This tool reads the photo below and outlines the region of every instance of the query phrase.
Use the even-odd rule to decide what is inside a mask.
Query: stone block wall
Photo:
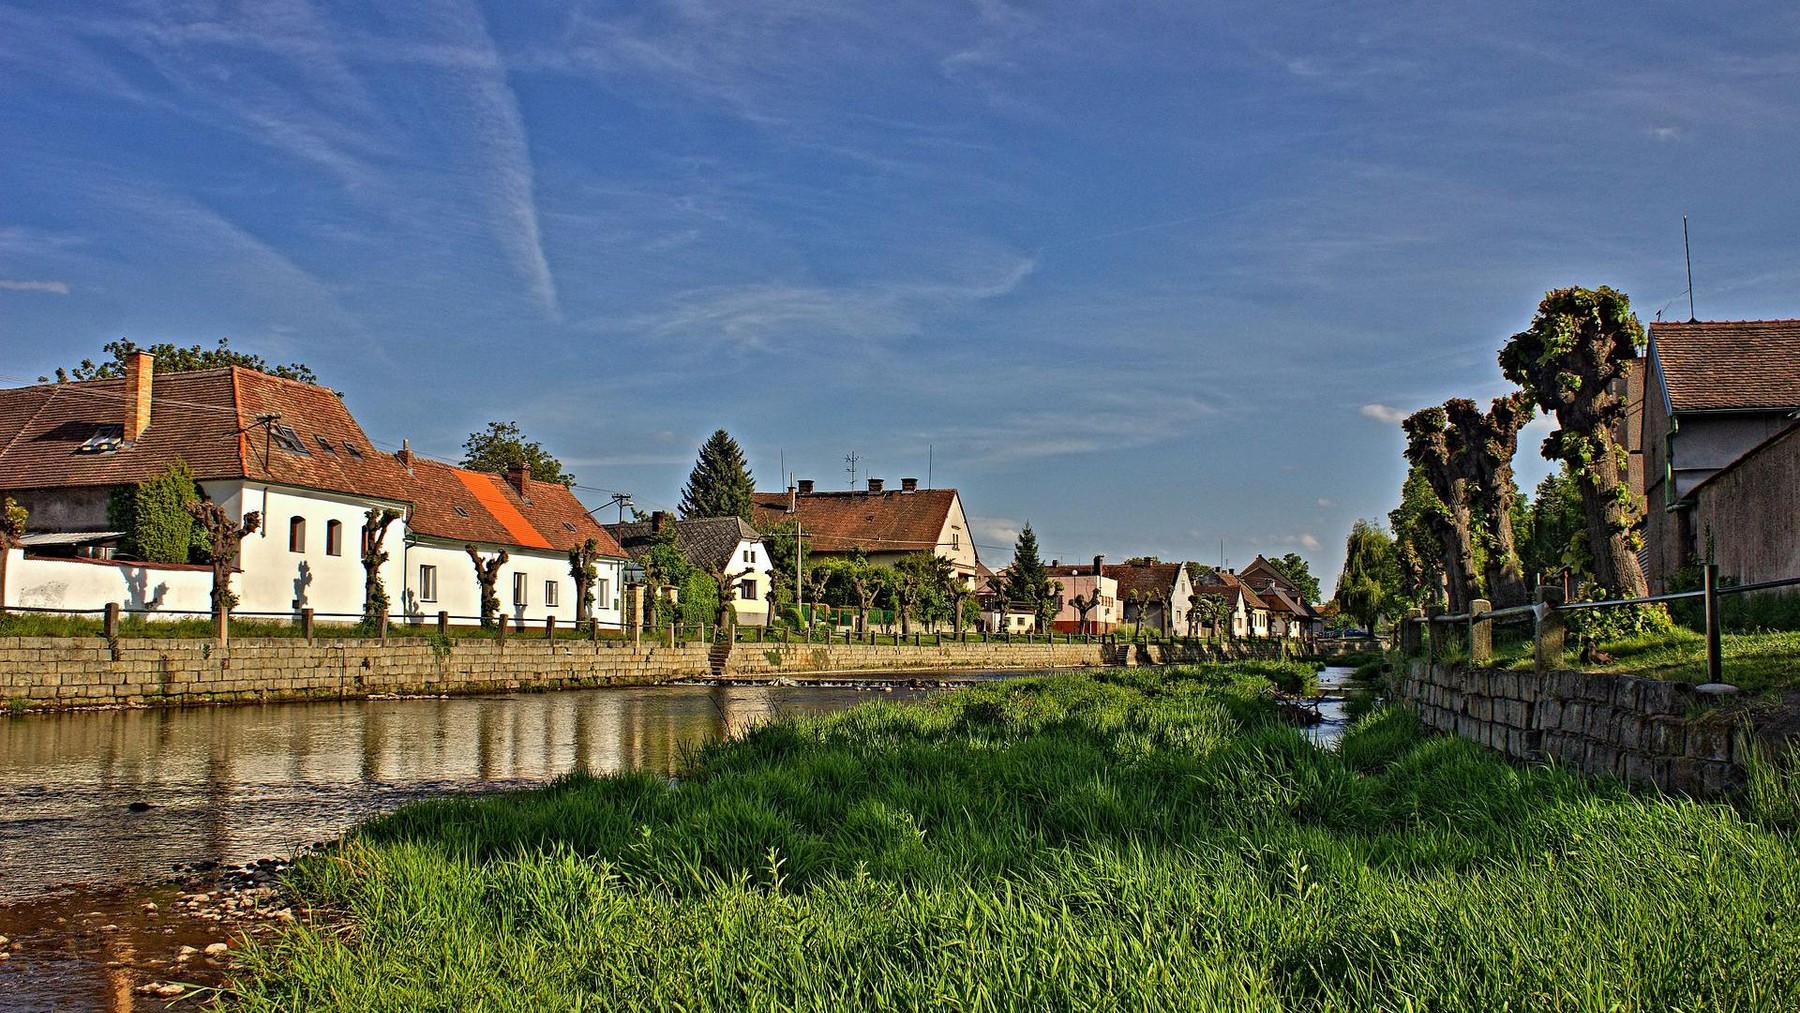
[[[1741,782],[1737,740],[1748,716],[1742,708],[1719,705],[1687,684],[1567,671],[1545,673],[1500,671],[1411,661],[1398,684],[1398,698],[1415,709],[1427,726],[1528,761],[1554,760],[1589,773],[1608,774],[1638,785],[1655,785],[1667,791],[1702,796],[1721,794]]]

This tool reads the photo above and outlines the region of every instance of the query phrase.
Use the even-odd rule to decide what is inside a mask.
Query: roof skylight
[[[93,434],[74,451],[80,454],[99,454],[116,452],[124,445],[122,425],[97,425]]]
[[[285,451],[305,456],[312,456],[310,451],[297,432],[290,427],[272,422],[269,427],[269,431],[273,444]]]

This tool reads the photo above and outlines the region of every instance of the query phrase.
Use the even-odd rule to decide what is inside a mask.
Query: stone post
[[[546,643],[553,644],[555,639],[556,623],[555,615],[546,616],[545,625]]]
[[[507,615],[502,614],[497,616],[496,625],[496,636],[499,652],[504,653],[508,627],[509,624]]]
[[[437,614],[437,632],[440,637],[448,637],[449,621],[449,612],[441,610]]]
[[[1470,605],[1469,636],[1470,661],[1473,666],[1484,665],[1491,661],[1493,656],[1493,621],[1488,617],[1492,610],[1491,601],[1484,599],[1474,599]]]
[[[111,642],[116,642],[119,633],[120,614],[121,610],[118,602],[108,602],[105,607],[103,623],[104,638]]]
[[[634,584],[630,587],[629,598],[629,615],[627,619],[631,627],[631,642],[634,648],[640,644],[642,628],[643,585]]]
[[[1404,657],[1416,657],[1423,651],[1423,628],[1424,610],[1419,608],[1411,608],[1401,622],[1401,652]]]
[[[1534,641],[1534,672],[1541,677],[1549,672],[1562,667],[1566,633],[1566,626],[1563,614],[1555,608],[1563,602],[1562,589],[1556,585],[1540,584],[1537,591],[1536,618]]]
[[[380,645],[385,647],[387,645],[389,620],[387,613],[383,610],[378,619],[378,641]]]
[[[303,637],[309,645],[314,641],[314,628],[315,610],[309,607],[302,610],[301,615],[301,629]]]

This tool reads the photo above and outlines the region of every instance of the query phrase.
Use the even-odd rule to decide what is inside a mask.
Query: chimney
[[[901,483],[901,491],[904,493],[916,493],[918,486],[918,482],[917,478],[902,478]]]
[[[412,471],[414,457],[413,453],[410,449],[410,441],[407,439],[403,439],[403,444],[400,450],[395,456],[398,462],[410,472]]]
[[[1053,567],[1059,567],[1061,564],[1059,559],[1053,559],[1050,565]]]
[[[814,488],[814,481],[810,479],[798,480],[798,496],[808,496],[813,494]]]
[[[670,514],[666,511],[659,511],[652,512],[651,521],[651,530],[653,534],[659,534],[664,531],[670,520]]]
[[[791,514],[797,511],[796,494],[796,487],[790,483],[787,488],[788,499],[787,512]]]
[[[528,462],[515,462],[507,464],[506,479],[522,497],[527,496],[527,488],[531,478],[531,470]]]
[[[879,494],[883,492],[884,480],[879,478],[868,478],[868,492],[871,494]]]
[[[1094,574],[1097,578],[1103,577],[1103,555],[1096,555],[1093,560]]]
[[[125,364],[125,399],[122,435],[126,441],[135,441],[146,431],[151,422],[154,367],[154,355],[145,351],[134,351]]]

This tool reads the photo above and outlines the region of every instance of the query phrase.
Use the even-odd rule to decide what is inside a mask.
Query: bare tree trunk
[[[1609,591],[1623,598],[1643,597],[1648,593],[1647,582],[1636,553],[1632,550],[1630,533],[1634,525],[1629,504],[1616,493],[1621,483],[1613,441],[1609,438],[1601,438],[1602,452],[1595,455],[1588,468],[1576,471],[1589,540],[1593,550],[1594,575],[1597,582]]]

